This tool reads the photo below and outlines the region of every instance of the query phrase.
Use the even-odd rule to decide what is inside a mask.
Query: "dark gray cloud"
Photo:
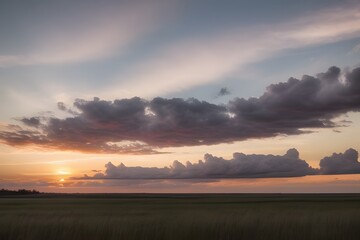
[[[334,153],[332,154],[334,155],[323,158],[320,162],[320,166],[321,172],[323,174],[360,174],[360,164],[358,161],[358,152],[351,148],[342,153]]]
[[[36,127],[35,128],[39,126],[40,124],[40,118],[38,117],[33,117],[29,118],[23,118],[22,117],[21,122],[28,126],[32,127]]]
[[[155,167],[127,167],[122,163],[116,167],[110,162],[105,165],[105,173],[98,173],[90,177],[85,175],[84,179],[192,179],[201,178],[205,179],[220,178],[249,178],[272,177],[294,177],[317,174],[318,170],[311,168],[306,161],[300,159],[297,149],[290,149],[283,156],[275,155],[258,155],[256,154],[248,155],[241,153],[234,153],[232,159],[228,160],[205,153],[204,159],[194,163],[187,162],[185,165],[175,160],[172,165],[168,167],[159,168]]]
[[[231,93],[228,89],[224,87],[225,88],[221,88],[217,94],[217,97],[225,96],[231,94]]]
[[[218,105],[192,98],[188,99],[175,98],[171,99],[166,99],[158,97],[149,101],[136,97],[129,99],[119,99],[112,101],[107,101],[96,98],[90,101],[78,99],[73,104],[77,111],[71,110],[74,114],[70,117],[65,118],[49,117],[37,124],[32,119],[36,120],[37,116],[21,121],[28,126],[35,129],[24,129],[20,126],[0,131],[0,142],[14,146],[20,145],[33,144],[47,148],[87,152],[110,153],[146,154],[159,153],[161,148],[187,146],[208,145],[238,141],[254,138],[273,137],[279,135],[292,135],[310,132],[314,128],[334,128],[345,124],[332,120],[337,117],[348,112],[360,110],[360,67],[345,74],[344,80],[340,80],[340,69],[332,66],[327,72],[318,74],[316,77],[304,75],[302,79],[291,78],[286,82],[270,85],[262,96],[255,98],[235,98],[227,104]],[[63,103],[59,103],[58,108],[64,111],[70,111]]]
[[[63,102],[59,102],[58,101],[57,106],[59,110],[67,112],[73,115],[79,115],[79,113],[78,112],[73,110],[74,109],[68,108]]]
[[[68,110],[67,109],[66,105],[62,102],[58,102],[57,105],[58,109],[64,111]]]
[[[357,161],[358,157],[358,152],[351,148],[342,153],[335,153],[331,156],[323,158],[320,162],[320,168],[312,168],[306,161],[299,158],[299,152],[294,148],[289,150],[283,155],[271,155],[234,153],[232,159],[226,160],[220,157],[216,157],[210,154],[205,154],[204,159],[195,163],[187,162],[184,164],[175,160],[171,166],[159,168],[157,167],[127,167],[122,163],[117,166],[110,162],[105,165],[105,173],[98,172],[92,176],[85,175],[79,179],[87,180],[96,179],[177,179],[210,179],[239,178],[260,178],[283,177],[298,177],[310,175],[345,174],[349,174],[360,173],[360,163]]]

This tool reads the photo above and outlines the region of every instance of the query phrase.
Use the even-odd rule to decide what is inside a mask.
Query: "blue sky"
[[[278,31],[284,34],[299,29],[304,31],[315,23],[325,30],[335,22],[342,21],[344,29],[349,24],[358,24],[358,20],[351,15],[356,13],[357,2],[319,1],[292,2],[284,1],[221,1],[175,1],[143,3],[137,2],[116,2],[96,3],[96,1],[71,3],[66,1],[25,3],[13,1],[3,3],[2,12],[0,54],[2,102],[17,104],[16,94],[30,101],[38,96],[57,95],[56,99],[47,99],[48,103],[59,101],[71,102],[78,97],[90,98],[94,96],[116,98],[138,96],[142,97],[167,96],[189,97],[194,96],[208,101],[222,85],[229,87],[235,96],[259,95],[269,83],[283,81],[290,77],[321,72],[333,65],[343,68],[356,66],[359,53],[351,50],[360,42],[356,25],[350,31],[340,29],[336,32],[314,37],[304,36],[313,39],[304,39],[298,43],[288,43],[293,39],[267,39],[263,42],[256,39],[266,32]],[[158,76],[160,85],[167,85],[147,91],[136,89],[143,84],[152,84]],[[251,41],[267,49],[247,51],[252,48]],[[212,64],[216,64],[218,69],[204,73],[204,69]],[[179,79],[165,79],[182,73]],[[344,13],[340,20],[330,18]],[[274,46],[282,41],[286,41],[285,46]],[[175,59],[168,67],[169,58]],[[2,116],[11,117],[3,110]],[[135,20],[133,15],[142,17]],[[345,11],[353,11],[350,15]]]
[[[360,65],[360,5],[358,1],[279,1],[178,1],[167,1],[1,1],[0,8],[0,125],[2,129],[11,129],[10,125],[18,125],[21,119],[41,116],[46,118],[50,116],[62,119],[73,116],[57,107],[60,101],[68,108],[77,110],[73,105],[77,98],[92,101],[94,97],[109,101],[137,96],[149,102],[155,97],[172,98],[194,98],[221,106],[236,98],[261,97],[269,85],[287,81],[291,76],[301,80],[303,75],[315,76],[336,65],[341,71],[340,79]],[[312,166],[318,164],[320,158],[331,154],[329,145],[309,152],[314,138],[328,142],[333,130],[317,130],[318,134],[291,136],[285,140],[275,140],[258,138],[254,140],[236,141],[224,148],[214,144],[203,146],[161,146],[171,151],[155,160],[153,156],[136,156],[111,155],[111,161],[124,161],[129,165],[162,166],[170,164],[175,159],[195,161],[210,150],[227,158],[239,148],[247,153],[255,149],[260,153],[281,154],[290,146],[304,151]],[[5,143],[0,145],[3,152],[0,158],[0,165],[26,160],[38,162],[34,155],[43,160],[48,157],[37,152],[37,146],[31,150]],[[349,134],[360,132],[359,114],[352,109],[348,120],[353,122],[338,135],[341,142],[334,151],[346,151],[345,145],[359,150],[360,146]],[[73,158],[86,158],[86,162],[98,170],[110,158],[107,154],[94,155],[85,154]],[[72,167],[78,175],[81,166],[74,163]],[[221,88],[227,88],[227,93],[222,96],[218,94]],[[251,147],[251,141],[257,141],[257,148]],[[61,151],[60,156],[72,157]],[[344,114],[335,116],[341,118],[346,118]],[[24,159],[24,151],[30,151]],[[93,161],[96,157],[101,159],[97,162]]]

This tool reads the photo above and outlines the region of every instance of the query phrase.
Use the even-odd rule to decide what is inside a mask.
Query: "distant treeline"
[[[0,191],[0,195],[25,195],[40,194],[40,192],[36,190],[32,189],[34,190],[29,190],[23,189],[15,190],[1,189]]]

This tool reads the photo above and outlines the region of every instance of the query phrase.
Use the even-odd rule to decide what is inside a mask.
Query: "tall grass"
[[[214,239],[246,239],[251,240],[266,239],[317,240],[321,239],[332,240],[338,239],[351,240],[360,239],[360,198],[343,198],[334,196],[325,198],[299,196],[290,198],[274,196],[275,197],[257,196],[249,198],[242,195],[220,195],[216,197],[204,195],[193,197],[153,197],[71,198],[14,198],[0,199],[0,239],[18,240],[23,239],[35,240],[46,239],[90,240],[95,239],[122,239],[126,240],[139,239],[168,239],[172,240],[183,239],[209,240]]]

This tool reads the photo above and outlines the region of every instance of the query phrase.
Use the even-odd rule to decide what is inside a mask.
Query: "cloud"
[[[30,126],[31,127],[38,127],[40,124],[40,118],[38,117],[33,117],[29,118],[25,118],[21,119],[21,123],[22,122],[26,125]]]
[[[349,53],[349,54],[353,54],[360,53],[360,43],[358,44],[352,48],[352,49]]]
[[[218,93],[217,96],[218,97],[225,96],[231,94],[231,92],[226,88],[221,88]]]
[[[299,152],[294,148],[289,150],[283,155],[269,155],[234,153],[232,159],[226,160],[220,157],[216,157],[210,154],[205,154],[204,159],[195,163],[187,162],[184,164],[175,160],[171,166],[162,168],[154,167],[127,167],[122,163],[116,166],[110,162],[106,164],[104,173],[97,173],[92,176],[85,175],[81,179],[200,179],[248,178],[298,177],[310,175],[349,174],[360,173],[360,163],[357,161],[358,157],[358,152],[351,148],[342,153],[337,154],[335,153],[331,156],[323,158],[320,162],[320,169],[310,167],[306,161],[299,158]]]
[[[152,167],[127,167],[123,164],[116,166],[110,162],[105,165],[105,173],[98,173],[91,177],[85,175],[84,179],[170,179],[223,178],[249,178],[272,177],[295,177],[315,174],[316,170],[312,168],[303,160],[299,159],[299,152],[295,149],[290,149],[283,156],[269,155],[255,155],[257,154],[248,155],[241,153],[234,153],[232,159],[228,160],[210,155],[205,153],[204,159],[196,163],[187,162],[185,165],[175,160],[171,166],[162,168]]]
[[[349,149],[343,153],[334,153],[332,154],[334,155],[323,158],[320,162],[321,173],[324,174],[360,174],[360,164],[358,161],[358,152],[351,148]]]
[[[0,55],[0,67],[7,67],[27,65],[62,64],[76,63],[104,58],[112,56],[120,55],[136,42],[148,34],[154,32],[161,27],[168,15],[163,13],[170,12],[173,7],[174,3],[168,4],[164,4],[156,0],[152,1],[122,2],[112,2],[106,1],[101,4],[87,1],[84,3],[78,2],[69,4],[65,3],[42,3],[42,8],[46,9],[49,13],[49,18],[46,23],[37,24],[38,19],[36,14],[38,6],[34,8],[29,8],[29,13],[32,17],[28,19],[22,15],[21,17],[32,23],[30,26],[20,26],[31,31],[31,37],[20,34],[19,38],[26,37],[28,46],[19,46],[20,50],[22,48],[28,49],[18,54]],[[59,17],[59,14],[62,10],[63,12]],[[160,14],[163,18],[159,18]]]
[[[62,102],[58,102],[57,105],[58,109],[62,111],[67,112],[73,115],[78,115],[79,113],[75,111],[70,108],[69,108]]]
[[[315,77],[306,75],[301,79],[290,78],[287,82],[270,85],[262,96],[255,98],[235,98],[227,104],[218,105],[192,98],[188,99],[175,98],[171,99],[155,98],[150,101],[136,97],[129,99],[119,99],[112,101],[107,101],[96,98],[90,101],[78,99],[74,102],[77,114],[63,119],[49,116],[33,129],[29,125],[30,119],[36,120],[36,116],[22,121],[28,128],[10,125],[4,130],[0,131],[0,141],[11,146],[36,145],[45,148],[87,152],[110,153],[145,154],[160,153],[159,149],[169,147],[208,145],[238,141],[254,138],[260,138],[307,133],[315,128],[333,128],[344,125],[334,121],[335,118],[348,112],[360,110],[360,68],[356,68],[345,74],[345,78],[340,78],[341,70],[336,67],[331,67],[327,72],[319,74]],[[67,107],[60,103],[60,109],[68,111]]]
[[[165,44],[161,50],[129,68],[127,74],[122,73],[114,80],[121,83],[116,87],[112,86],[106,90],[106,96],[115,96],[125,89],[129,96],[140,94],[144,97],[152,97],[201,85],[220,80],[241,71],[250,64],[262,61],[289,49],[297,49],[322,44],[326,44],[353,38],[360,36],[360,8],[358,4],[342,6],[307,13],[298,18],[292,19],[280,24],[266,24],[244,28],[230,28],[226,27],[210,33],[195,35],[191,38],[181,39],[175,42]],[[138,88],[143,85],[152,86],[151,88]],[[130,78],[133,81],[125,81]]]

